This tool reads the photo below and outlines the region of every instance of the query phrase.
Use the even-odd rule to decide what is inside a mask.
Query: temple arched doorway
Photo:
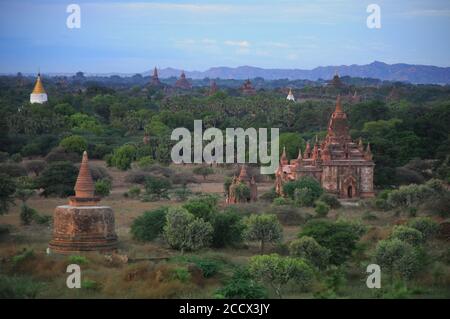
[[[353,196],[353,190],[352,186],[348,186],[347,191],[347,196],[348,198],[352,198]]]

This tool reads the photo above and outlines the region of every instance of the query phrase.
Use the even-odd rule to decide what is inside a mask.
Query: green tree
[[[364,229],[361,225],[341,220],[335,222],[327,220],[315,219],[307,222],[299,234],[299,238],[306,236],[314,238],[320,245],[326,248],[331,252],[330,259],[330,263],[337,265],[344,263],[351,255],[356,246],[357,242],[364,231]]]
[[[204,180],[206,180],[206,178],[209,174],[210,175],[214,174],[214,170],[211,167],[203,165],[202,166],[198,166],[193,169],[193,172],[194,174],[203,176]]]
[[[116,167],[122,170],[126,170],[130,168],[132,163],[136,156],[136,151],[137,151],[135,146],[128,144],[126,144],[114,150],[112,157],[110,158],[110,162],[112,166]]]
[[[407,224],[408,226],[417,230],[421,232],[425,240],[429,239],[435,236],[437,233],[439,229],[439,224],[435,221],[432,219],[428,217],[418,217],[416,218],[410,219]]]
[[[328,265],[329,258],[331,253],[328,249],[321,246],[314,238],[308,236],[304,236],[299,239],[292,241],[289,246],[289,249],[291,256],[296,257],[303,258],[319,269],[325,269]]]
[[[299,149],[303,150],[305,147],[305,142],[303,138],[301,137],[299,133],[291,132],[287,132],[289,133],[284,133],[280,134],[279,139],[280,155],[281,155],[284,146],[286,148],[286,152],[288,159],[294,159],[298,157]]]
[[[243,235],[245,228],[245,226],[240,215],[235,212],[223,212],[215,214],[212,220],[213,231],[212,244],[215,247],[219,247],[234,246],[241,243],[243,239]]]
[[[196,217],[185,210],[185,209],[173,207],[169,209],[166,218],[166,224],[164,227],[164,235],[167,242],[172,248],[180,250],[182,254],[187,250],[197,250],[207,246],[210,244],[212,237],[213,229],[210,223],[206,222],[200,218],[194,218]]]
[[[157,209],[145,212],[134,220],[131,226],[131,230],[130,231],[134,239],[141,241],[151,241],[158,237],[163,231],[164,226],[166,222],[166,217],[168,209],[167,207],[162,207]]]
[[[40,194],[46,197],[50,195],[55,195],[61,197],[66,197],[74,194],[74,187],[78,173],[77,169],[72,163],[68,162],[53,162],[45,168],[45,169],[37,179],[36,182],[37,188],[41,188],[45,190]]]
[[[391,239],[394,238],[401,240],[410,244],[414,246],[418,246],[424,242],[424,238],[421,232],[416,229],[406,226],[400,225],[396,225],[398,226],[395,226],[390,237]]]
[[[145,178],[145,183],[144,187],[147,195],[150,195],[153,199],[158,200],[162,198],[167,199],[169,199],[168,191],[170,190],[172,186],[170,180],[166,179],[168,178],[153,176],[149,176]]]
[[[326,217],[330,209],[330,208],[325,202],[318,200],[315,203],[315,207],[314,209],[318,217]]]
[[[13,179],[7,175],[5,174],[1,174],[0,172],[0,215],[5,214],[9,209],[10,205],[14,204],[14,196],[16,189],[16,185]]]
[[[69,152],[75,152],[79,154],[83,154],[82,153],[87,150],[87,144],[86,140],[82,137],[78,135],[72,135],[62,139],[59,145]]]
[[[291,281],[293,281],[303,289],[308,288],[312,283],[314,277],[312,268],[303,260],[301,259],[289,257],[281,257],[276,254],[268,255],[254,256],[250,259],[249,266],[249,271],[255,279],[264,284],[268,284],[275,292],[280,299],[282,298],[282,288]]]
[[[292,199],[295,199],[295,189],[306,189],[309,191],[304,191],[304,196],[308,196],[308,200],[304,200],[305,204],[312,205],[316,199],[317,199],[323,194],[323,190],[318,181],[311,177],[305,176],[296,181],[292,181],[288,182],[283,185],[283,190],[284,194]],[[297,198],[298,201],[301,198]]]
[[[244,221],[247,227],[246,229],[245,236],[246,239],[252,241],[259,241],[260,245],[260,251],[261,255],[264,252],[265,244],[270,243],[277,242],[282,239],[283,229],[275,215],[267,214],[257,215],[253,214],[248,217]]]
[[[111,182],[111,181],[107,179],[100,179],[95,182],[95,194],[101,197],[104,197],[109,196],[112,187]]]

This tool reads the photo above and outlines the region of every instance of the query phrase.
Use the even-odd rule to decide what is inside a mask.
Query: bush
[[[168,192],[171,187],[171,183],[170,182],[167,178],[161,177],[152,176],[148,176],[145,180],[145,185],[144,185],[146,193],[146,195],[150,195],[152,196],[157,200],[158,200],[162,198],[169,199],[169,197]]]
[[[268,243],[278,242],[282,238],[283,230],[276,216],[267,214],[263,214],[261,215],[252,215],[248,217],[244,221],[247,227],[246,229],[245,236],[246,239],[252,241],[259,241],[260,245],[260,252],[263,253],[264,251],[265,244]]]
[[[104,197],[109,196],[112,186],[110,181],[105,179],[103,179],[95,182],[95,193],[97,196]]]
[[[273,200],[273,205],[278,206],[291,205],[293,201],[288,198],[280,197],[278,197]]]
[[[4,174],[9,176],[11,177],[15,177],[26,176],[27,174],[26,170],[25,169],[21,164],[13,163],[7,162],[9,163],[4,163],[0,164],[0,174]]]
[[[46,197],[50,195],[55,195],[61,197],[66,197],[74,194],[74,187],[78,173],[78,171],[72,163],[68,162],[55,162],[46,167],[44,171],[41,174],[36,180],[37,188],[41,188],[45,190],[40,194]]]
[[[128,195],[132,198],[139,198],[141,191],[140,187],[136,186],[132,186],[128,191]]]
[[[56,147],[49,152],[45,158],[45,161],[48,163],[65,161],[69,162],[76,163],[80,162],[81,159],[79,154],[74,152],[70,152],[61,147]]]
[[[42,284],[38,283],[27,277],[9,276],[0,275],[0,299],[32,299],[36,298],[42,288]]]
[[[106,155],[111,154],[113,151],[113,147],[109,145],[103,144],[98,144],[92,145],[94,144],[88,144],[88,149],[89,157],[93,159],[104,159]]]
[[[145,211],[142,215],[137,217],[132,223],[130,231],[134,239],[140,241],[151,241],[158,237],[163,231],[164,226],[166,222],[166,216],[168,209],[167,207],[163,207],[150,211]]]
[[[273,202],[278,196],[278,195],[275,190],[276,189],[272,187],[270,190],[262,194],[259,198],[264,201]]]
[[[311,204],[323,194],[323,190],[318,181],[313,178],[305,176],[299,179],[300,180],[292,181],[288,182],[283,185],[283,190],[284,194],[294,200],[294,194],[296,189],[308,189],[309,191],[308,193],[312,198]]]
[[[181,187],[183,188],[176,189],[174,192],[174,194],[177,200],[180,201],[184,201],[188,199],[192,194],[192,192],[189,188],[185,187]]]
[[[424,241],[424,239],[422,233],[416,229],[409,227],[401,225],[397,226],[395,226],[391,235],[390,238],[394,239],[398,239],[408,243],[414,246],[421,245]]]
[[[149,166],[154,164],[155,161],[154,160],[151,156],[143,156],[145,157],[141,157],[138,161],[138,166],[141,168],[145,168]]]
[[[255,279],[272,287],[279,298],[282,298],[282,289],[288,282],[293,281],[303,289],[308,288],[312,283],[314,275],[312,269],[304,260],[290,257],[281,257],[275,254],[269,255],[254,256],[250,259],[249,266],[249,271]]]
[[[154,176],[154,175],[148,172],[141,171],[137,170],[135,170],[130,172],[125,176],[125,180],[127,183],[140,184],[145,184],[145,181],[147,177],[149,177]]]
[[[38,215],[37,211],[34,209],[26,205],[22,205],[21,209],[20,218],[22,225],[30,225],[33,220],[34,220],[36,215]]]
[[[195,217],[184,209],[176,208],[170,208],[166,217],[166,224],[164,227],[164,235],[167,242],[172,248],[181,250],[182,254],[186,250],[197,250],[207,246],[210,244],[212,237],[213,229],[211,225],[203,220]]]
[[[16,163],[18,163],[22,162],[22,158],[21,154],[17,153],[15,155],[14,153],[11,157],[11,160]]]
[[[189,172],[177,172],[179,173],[172,174],[170,178],[171,182],[174,184],[181,185],[185,188],[187,184],[192,183],[197,183],[197,181],[193,174]]]
[[[14,195],[16,191],[16,184],[13,179],[9,176],[5,174],[0,173],[0,215],[4,214],[4,213],[8,212],[10,205],[14,205]]]
[[[212,241],[212,246],[217,247],[234,246],[240,244],[243,239],[243,235],[245,228],[240,215],[234,212],[225,213],[224,212],[213,215],[215,216],[212,219],[213,232]]]
[[[314,196],[311,190],[307,188],[301,188],[299,189],[295,189],[294,192],[294,202],[296,206],[301,207],[308,207],[313,206],[313,204],[315,200]]]
[[[194,174],[203,176],[203,177],[205,180],[207,176],[210,175],[214,174],[214,170],[211,167],[204,165],[200,166],[198,166],[193,169],[193,172]]]
[[[217,211],[217,203],[215,200],[211,200],[211,197],[207,196],[203,196],[205,197],[200,197],[191,199],[183,206],[187,211],[195,216],[195,217],[202,218],[206,221],[210,221],[213,216]]]
[[[253,280],[248,272],[241,270],[239,270],[234,273],[232,278],[221,288],[217,289],[215,296],[218,298],[241,299],[262,299],[267,298],[267,294],[266,289],[262,286],[258,284]]]
[[[82,137],[78,135],[74,135],[66,137],[65,138],[61,140],[59,146],[65,149],[66,151],[71,152],[77,153],[81,155],[83,152],[87,150],[87,144],[86,140]]]
[[[81,265],[86,264],[88,263],[88,259],[86,257],[78,255],[72,255],[68,257],[68,262],[71,264],[76,264]]]
[[[315,211],[317,216],[320,217],[326,217],[330,209],[330,208],[326,203],[319,200],[318,199],[315,203]]]
[[[112,182],[112,177],[111,177],[106,169],[100,166],[98,166],[90,164],[89,167],[90,172],[92,177],[94,181],[102,180],[106,180],[110,182]],[[79,164],[75,166],[79,169],[80,165]]]
[[[277,218],[280,222],[281,224],[286,225],[298,225],[304,222],[305,221],[305,217],[299,209],[299,208],[292,206],[287,205],[284,205],[280,206],[271,206],[269,211],[277,216]]]
[[[382,269],[386,269],[392,276],[399,275],[407,279],[412,277],[420,268],[420,260],[418,251],[413,246],[408,243],[395,238],[396,239],[383,240],[379,242],[376,248],[374,257],[376,263],[380,265]]]
[[[299,238],[306,236],[312,237],[322,246],[326,248],[330,251],[330,263],[337,265],[344,263],[351,255],[356,246],[357,242],[363,233],[363,230],[360,225],[340,220],[334,222],[327,220],[318,220],[314,219],[307,222],[302,230],[299,234]]]
[[[341,207],[341,204],[336,196],[327,193],[323,193],[319,198],[319,200],[325,203],[332,209],[337,209]]]
[[[130,168],[132,163],[135,158],[136,154],[136,147],[132,145],[128,144],[126,144],[114,150],[112,157],[110,159],[111,166],[117,167],[118,168],[122,170],[126,170]]]
[[[305,236],[290,242],[289,249],[291,256],[303,258],[319,269],[324,269],[328,266],[328,262],[330,255],[330,251],[319,244],[317,242],[314,238]]]
[[[432,219],[428,217],[420,217],[409,220],[407,225],[410,227],[415,229],[421,232],[425,240],[429,239],[435,236],[437,233],[439,229],[439,224],[435,221]]]

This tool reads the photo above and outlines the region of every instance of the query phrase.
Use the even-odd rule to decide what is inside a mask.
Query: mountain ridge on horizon
[[[259,77],[269,80],[285,79],[294,80],[308,80],[315,81],[321,79],[330,79],[337,73],[341,76],[347,76],[365,78],[372,78],[381,80],[392,81],[409,82],[415,84],[450,84],[450,67],[441,67],[430,65],[409,64],[405,63],[388,64],[380,61],[375,61],[369,64],[358,65],[358,64],[331,66],[319,66],[312,69],[264,68],[246,65],[235,67],[228,67],[224,66],[212,67],[204,71],[184,71],[187,78],[196,79],[211,78],[244,80]],[[178,77],[183,70],[170,67],[158,68],[158,74],[160,78]],[[86,76],[110,76],[114,75],[125,76],[132,76],[137,73],[102,73],[86,72]],[[46,74],[50,76],[65,75],[72,75],[75,73],[54,73],[50,72]],[[140,73],[143,76],[148,76],[153,73],[153,69]]]

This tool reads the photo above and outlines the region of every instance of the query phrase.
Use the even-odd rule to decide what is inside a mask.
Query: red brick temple
[[[75,196],[69,197],[69,204],[60,206],[55,209],[53,221],[53,237],[48,246],[52,252],[65,253],[69,253],[83,251],[114,251],[117,247],[117,236],[115,232],[115,222],[113,210],[107,206],[98,206],[100,199],[94,195],[94,183],[89,168],[87,152],[84,152],[83,157],[75,187]]]
[[[255,180],[253,176],[250,178],[246,169],[245,165],[242,165],[239,176],[238,177],[234,176],[231,184],[228,190],[226,199],[226,203],[230,204],[234,203],[245,202],[252,202],[257,201],[257,186]],[[250,196],[245,199],[240,199],[236,198],[236,189],[241,183],[247,186],[250,190]]]
[[[187,80],[185,74],[183,70],[180,77],[176,82],[175,85],[176,88],[185,89],[191,89],[192,87],[191,83]]]
[[[241,92],[246,95],[252,95],[256,94],[256,91],[251,82],[248,78],[241,87]]]
[[[161,86],[161,82],[159,80],[157,68],[155,66],[153,74],[151,77],[150,85],[153,86]]]
[[[289,181],[296,180],[304,176],[310,176],[316,179],[326,191],[340,198],[365,198],[374,196],[373,183],[374,164],[369,143],[364,150],[363,139],[359,139],[358,143],[353,142],[349,134],[349,128],[346,114],[343,110],[339,96],[338,95],[335,110],[330,118],[327,136],[323,141],[319,142],[317,138],[312,148],[308,141],[303,156],[300,151],[297,159],[293,159],[289,162],[284,148],[280,161],[280,164],[276,172],[276,182],[275,187],[278,194],[283,195],[283,184]]]

